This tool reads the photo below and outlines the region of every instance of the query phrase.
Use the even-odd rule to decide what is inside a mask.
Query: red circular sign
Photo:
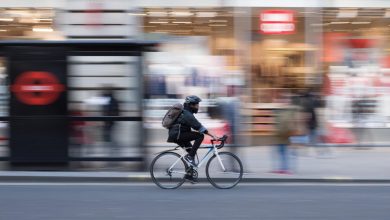
[[[47,105],[52,103],[58,99],[60,93],[64,91],[64,87],[53,74],[49,72],[37,71],[30,71],[22,73],[16,80],[15,84],[11,86],[11,91],[15,93],[16,97],[23,103],[30,105]]]

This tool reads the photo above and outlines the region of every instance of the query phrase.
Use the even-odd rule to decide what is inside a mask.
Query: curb
[[[76,176],[78,177],[70,176],[0,176],[0,183],[39,183],[46,182],[53,183],[152,183],[151,177],[147,176],[125,177],[84,177]],[[312,178],[243,178],[241,183],[363,183],[382,184],[386,183],[390,184],[390,179],[356,179],[344,178],[346,179],[338,178],[320,178],[316,179]],[[207,178],[200,178],[197,180],[201,183],[205,183],[208,182]]]

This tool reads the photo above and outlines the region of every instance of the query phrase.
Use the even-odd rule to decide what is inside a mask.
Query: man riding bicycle
[[[188,153],[184,158],[186,161],[195,166],[195,162],[194,158],[198,149],[203,141],[204,137],[204,134],[211,136],[215,140],[219,139],[217,137],[209,132],[194,116],[199,110],[199,104],[202,100],[198,97],[194,95],[185,97],[184,107],[183,111],[177,119],[169,130],[167,142],[171,142],[176,143],[180,146],[186,149]],[[194,140],[194,144],[190,143]],[[192,131],[191,129],[195,130],[197,131]]]

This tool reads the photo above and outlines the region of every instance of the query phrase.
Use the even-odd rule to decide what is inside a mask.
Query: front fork
[[[218,160],[220,164],[223,171],[224,173],[226,170],[221,159],[219,155],[219,153],[215,146],[214,147],[214,153]]]

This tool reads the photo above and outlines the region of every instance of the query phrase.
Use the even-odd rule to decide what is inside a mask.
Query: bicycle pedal
[[[192,184],[197,184],[198,182],[198,180],[190,180],[188,181]]]
[[[197,178],[189,177],[185,179],[191,183],[191,184],[195,184],[198,183],[198,179]]]

